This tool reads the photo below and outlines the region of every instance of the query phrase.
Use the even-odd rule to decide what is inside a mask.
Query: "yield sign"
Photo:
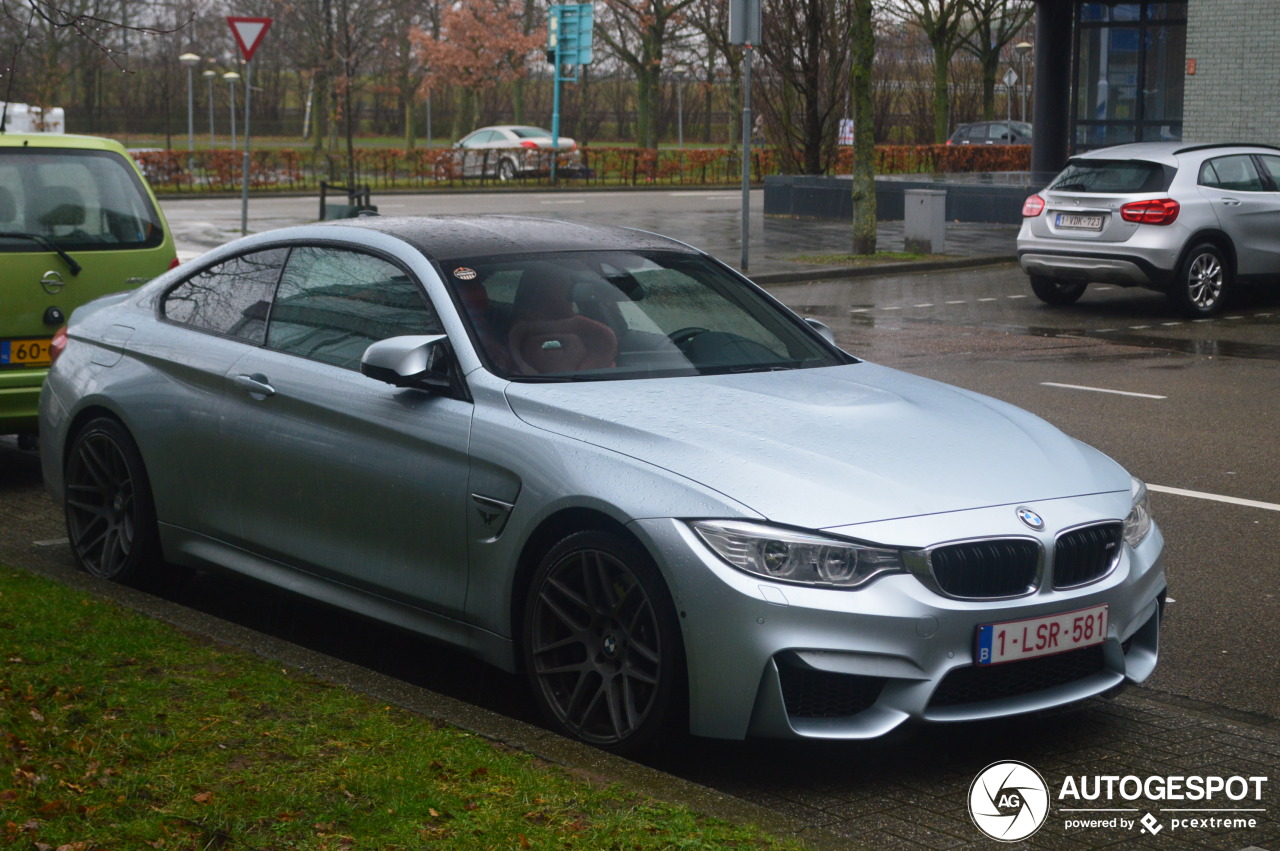
[[[226,19],[232,30],[233,34],[246,61],[251,60],[273,20],[272,18],[256,17],[227,17]]]

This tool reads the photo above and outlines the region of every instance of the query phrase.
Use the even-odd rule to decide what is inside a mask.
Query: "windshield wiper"
[[[0,232],[0,238],[25,239],[33,241],[50,250],[55,252],[65,261],[73,275],[78,275],[82,269],[81,265],[61,247],[46,237],[41,235],[21,232]]]

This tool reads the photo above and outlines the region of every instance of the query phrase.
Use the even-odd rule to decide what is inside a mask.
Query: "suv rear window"
[[[120,155],[105,151],[57,149],[0,148],[0,252],[47,251],[45,247],[28,239],[4,238],[9,233],[34,235],[46,238],[66,250],[118,250],[122,248],[146,248],[160,245],[164,236],[159,216],[134,169]]]
[[[1163,192],[1169,188],[1176,170],[1172,167],[1150,162],[1133,160],[1108,160],[1080,159],[1070,161],[1065,169],[1048,187],[1052,191],[1095,193],[1136,193]]]

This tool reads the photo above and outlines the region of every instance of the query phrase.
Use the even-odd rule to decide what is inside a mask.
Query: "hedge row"
[[[562,154],[558,169],[561,175],[579,183],[606,185],[733,185],[741,180],[741,160],[738,152],[730,149],[643,149],[628,147],[592,146],[579,150],[579,163]],[[362,148],[355,151],[356,182],[379,189],[444,187],[496,184],[495,177],[464,173],[456,150],[449,148],[422,149]],[[881,174],[1019,171],[1029,170],[1029,146],[886,145],[875,148],[875,172]],[[192,154],[173,150],[140,151],[133,155],[157,189],[198,192],[238,191],[243,167],[242,151],[212,148]],[[251,152],[250,183],[253,188],[316,191],[321,181],[343,181],[346,172],[345,158],[321,152],[292,148],[262,148]],[[752,176],[755,181],[780,173],[777,152],[770,148],[752,150]],[[834,173],[849,174],[852,167],[852,149],[840,148]],[[517,178],[519,184],[545,184],[550,163],[548,154],[537,177]],[[491,157],[498,158],[505,152],[493,150]]]

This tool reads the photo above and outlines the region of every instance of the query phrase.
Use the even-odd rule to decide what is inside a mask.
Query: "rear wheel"
[[[610,533],[586,530],[563,539],[545,555],[535,573],[526,603],[523,643],[526,670],[536,698],[548,720],[563,734],[611,751],[629,754],[651,740],[674,714],[684,677],[684,657],[679,627],[669,593],[647,554],[631,541]]]
[[[120,581],[139,578],[158,561],[159,551],[154,505],[143,461],[135,443],[124,426],[114,419],[100,418],[88,423],[74,438],[66,463],[64,508],[71,550],[78,567],[95,576]]]
[[[1087,288],[1087,283],[1064,281],[1040,275],[1030,275],[1030,283],[1034,293],[1042,302],[1052,305],[1067,305],[1078,301]]]
[[[1218,313],[1224,305],[1231,282],[1231,275],[1225,258],[1220,249],[1208,242],[1194,246],[1185,258],[1183,264],[1168,293],[1169,300],[1182,314],[1191,318],[1205,318]]]
[[[498,178],[503,181],[509,181],[514,180],[517,176],[517,172],[516,167],[513,161],[509,159],[504,158],[499,161],[498,168]]]

